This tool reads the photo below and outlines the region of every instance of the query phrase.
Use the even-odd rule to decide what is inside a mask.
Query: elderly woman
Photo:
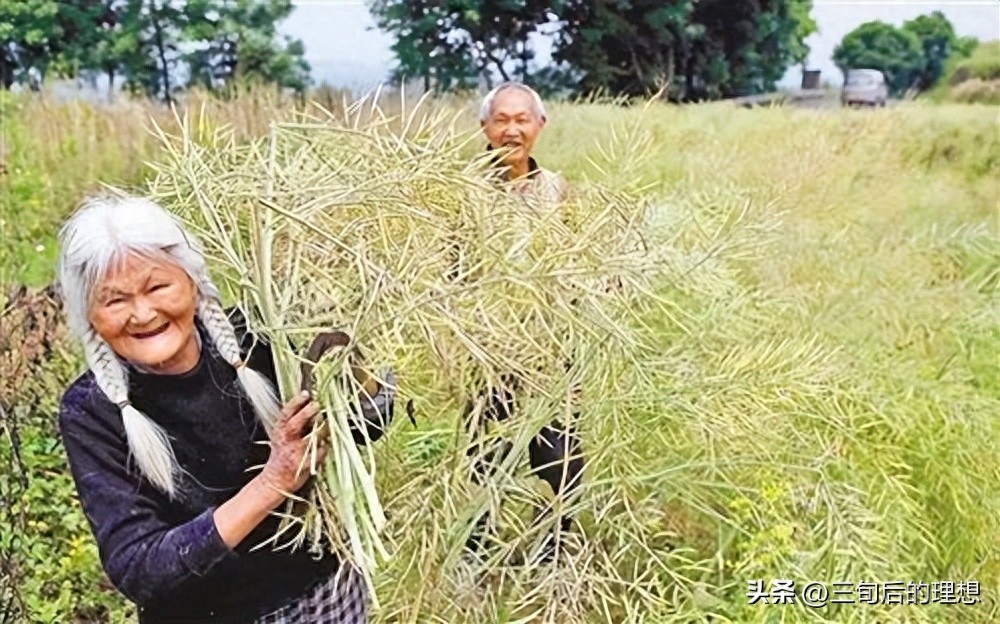
[[[72,383],[61,400],[59,425],[77,492],[98,544],[102,565],[113,584],[138,607],[139,622],[279,622],[350,623],[366,621],[367,598],[361,576],[329,555],[318,557],[308,552],[254,548],[275,535],[278,519],[271,513],[308,481],[308,470],[298,470],[308,445],[304,435],[319,408],[305,392],[280,406],[275,394],[276,376],[268,344],[247,332],[241,314],[224,312],[198,243],[171,215],[152,202],[134,198],[99,198],[88,201],[67,221],[60,235],[59,281],[71,330],[81,339],[89,370]],[[368,383],[372,396],[361,401],[363,416],[355,425],[375,441],[392,416],[392,375],[385,385]]]

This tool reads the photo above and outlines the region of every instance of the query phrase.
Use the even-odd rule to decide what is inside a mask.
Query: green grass
[[[650,183],[658,208],[649,229],[668,273],[659,290],[668,311],[647,319],[659,348],[641,370],[626,367],[618,379],[591,382],[583,434],[587,448],[601,447],[600,462],[588,468],[587,542],[554,573],[497,568],[491,598],[462,604],[443,555],[456,544],[457,516],[448,509],[462,487],[452,466],[454,405],[426,406],[417,429],[399,423],[379,450],[379,486],[389,518],[388,539],[398,553],[377,579],[384,610],[378,621],[504,622],[545,620],[531,611],[544,606],[555,621],[704,622],[996,622],[1000,581],[1000,400],[997,315],[1000,146],[994,107],[904,105],[880,111],[742,110],[723,105],[631,107],[554,104],[536,155],[541,163],[579,181],[592,174],[598,146],[645,138],[644,157],[621,165],[620,179]],[[73,121],[75,147],[37,141],[43,123],[63,124],[67,115],[109,124],[114,114],[74,106],[40,115],[32,102],[8,102],[9,173],[3,183],[6,275],[38,286],[49,280],[53,230],[82,191],[101,179],[138,184],[145,175],[138,162],[155,156],[155,148],[136,127],[117,125],[118,139],[88,134],[88,124]],[[30,485],[16,502],[26,511],[20,550],[24,575],[21,588],[30,621],[66,622],[86,617],[115,620],[128,610],[111,592],[97,590],[97,556],[72,492],[53,431],[55,398],[79,363],[70,345],[64,358],[46,367],[43,386],[13,390],[43,394],[33,410],[17,412]],[[844,605],[823,609],[746,603],[748,580],[812,581],[980,581],[982,600],[975,606]],[[211,108],[205,123],[223,123],[252,105]],[[399,486],[411,483],[413,470],[426,475],[416,498]],[[612,572],[629,583],[612,588],[594,580]],[[511,528],[526,506],[510,505],[505,522]],[[239,122],[249,135],[259,122]],[[4,524],[0,545],[13,537]]]

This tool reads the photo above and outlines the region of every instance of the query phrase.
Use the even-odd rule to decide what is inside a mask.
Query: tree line
[[[304,46],[300,41],[278,35],[277,24],[294,10],[290,0],[0,0],[0,84],[8,90],[16,80],[28,81],[31,75],[41,78],[49,74],[72,78],[103,73],[113,85],[119,79],[128,91],[170,101],[177,91],[197,84],[217,92],[241,81],[261,81],[303,91],[309,84],[309,66],[304,59]]]
[[[515,78],[546,92],[558,91],[580,94],[598,92],[633,95],[661,92],[672,100],[707,99],[772,91],[789,66],[805,61],[809,51],[803,40],[817,30],[810,14],[812,0],[471,0],[373,0],[368,5],[379,27],[394,36],[393,50],[398,62],[393,78],[420,80],[426,89],[451,90],[475,87],[481,79],[487,83]],[[553,63],[543,68],[535,65],[537,34],[546,34],[551,38]]]
[[[397,64],[390,79],[420,81],[426,90],[452,91],[516,78],[546,93],[646,96],[656,92],[673,101],[712,99],[772,91],[790,66],[804,63],[810,51],[804,40],[818,29],[810,14],[813,0],[434,0],[368,0],[367,5],[378,27],[391,35]],[[105,75],[111,84],[122,84],[128,91],[169,101],[177,91],[196,85],[219,92],[246,81],[263,82],[304,92],[311,80],[302,42],[279,34],[277,25],[293,11],[293,0],[0,0],[0,85],[8,90],[15,81],[52,74],[68,77]],[[834,51],[834,62],[844,71],[856,67],[879,69],[885,74],[893,94],[929,89],[940,77],[948,57],[969,54],[977,41],[959,37],[943,14],[936,12],[909,21],[899,28],[880,22],[865,23],[847,35]],[[553,62],[543,64],[536,61],[540,35],[549,39]]]
[[[660,91],[675,100],[707,99],[772,90],[789,65],[803,62],[808,52],[803,40],[817,28],[809,14],[812,0],[369,0],[368,6],[378,26],[393,36],[398,65],[392,78],[421,80],[427,89],[445,91],[475,87],[483,80],[518,78],[546,92],[644,94]],[[237,80],[251,79],[302,90],[310,83],[302,42],[279,36],[276,25],[293,11],[292,0],[0,0],[0,83],[6,88],[31,74],[73,77],[103,74],[114,84],[119,79],[129,91],[169,100],[175,92],[195,84],[219,91]],[[536,67],[535,33],[550,32],[554,40],[553,64]]]

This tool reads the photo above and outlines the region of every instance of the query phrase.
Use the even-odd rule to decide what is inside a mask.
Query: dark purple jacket
[[[318,559],[304,550],[274,552],[268,545],[251,552],[252,548],[276,534],[277,518],[266,519],[233,551],[222,540],[213,522],[213,511],[248,483],[268,458],[267,438],[240,386],[234,368],[221,357],[199,323],[203,347],[197,367],[182,375],[148,375],[129,367],[129,396],[134,406],[166,429],[184,475],[178,481],[181,496],[172,501],[145,481],[131,464],[120,411],[98,388],[90,371],[73,382],[61,400],[59,426],[80,500],[96,539],[103,567],[113,584],[139,608],[140,623],[172,622],[249,622],[290,602],[337,570],[340,563],[328,554]],[[269,345],[245,333],[242,314],[231,313],[249,366],[277,383]],[[373,406],[369,405],[364,414],[370,439],[377,439],[392,415],[392,392],[384,386]]]

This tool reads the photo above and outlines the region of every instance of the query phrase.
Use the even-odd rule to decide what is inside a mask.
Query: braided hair
[[[130,454],[143,477],[171,498],[177,498],[177,477],[180,471],[166,431],[129,402],[127,369],[123,361],[93,327],[88,318],[97,284],[133,253],[175,265],[185,271],[195,284],[198,294],[196,312],[219,354],[236,369],[239,382],[262,424],[269,432],[277,421],[281,407],[274,388],[268,379],[244,364],[233,325],[222,308],[218,290],[209,277],[201,245],[173,216],[154,202],[142,198],[107,194],[86,199],[64,225],[59,234],[60,244],[57,273],[58,285],[63,298],[70,331],[81,340],[86,361],[100,390],[119,407]]]

